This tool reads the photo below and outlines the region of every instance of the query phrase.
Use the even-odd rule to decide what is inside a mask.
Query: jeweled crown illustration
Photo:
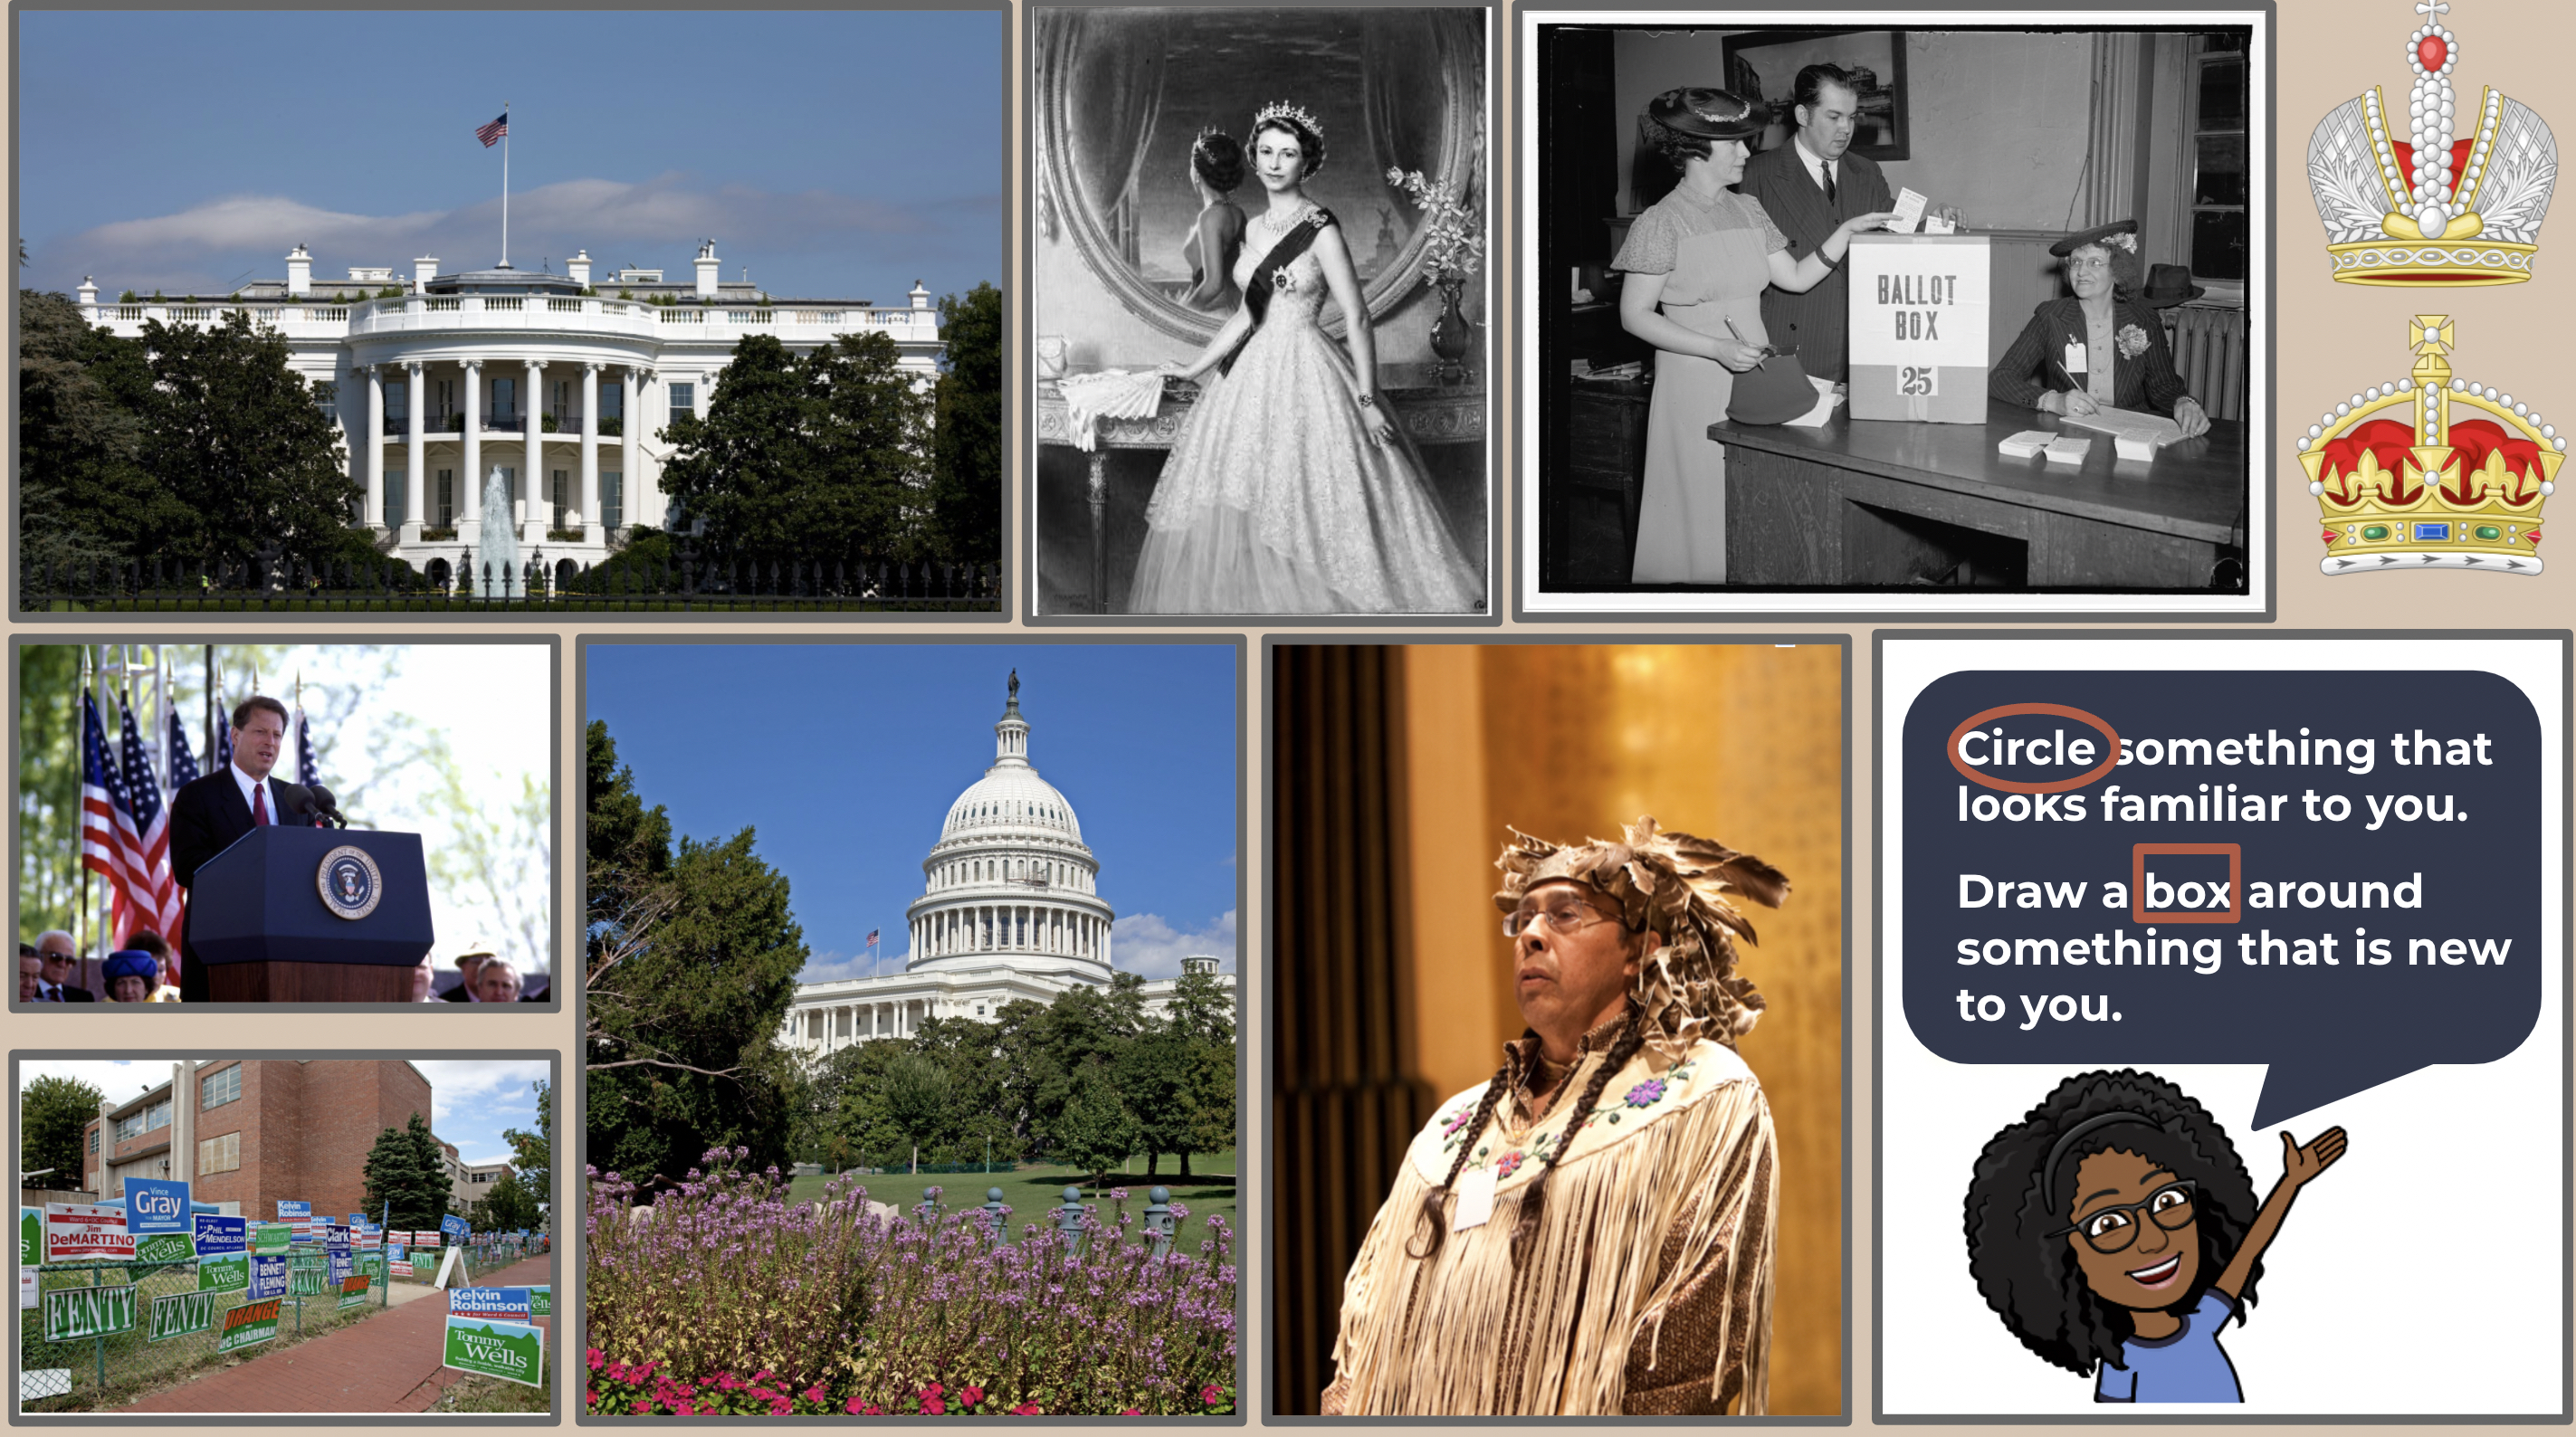
[[[2492,285],[2527,281],[2556,176],[2556,148],[2549,128],[2531,109],[2489,87],[2465,114],[2457,112],[2452,77],[2462,52],[2456,36],[2441,22],[2448,0],[2420,0],[2413,8],[2426,19],[2406,40],[2413,80],[2404,115],[2393,114],[2377,87],[2331,111],[2312,136],[2308,161],[2310,184],[2328,236],[2334,280],[2371,285]]]
[[[2298,440],[2300,458],[2321,508],[2327,552],[2321,568],[2329,574],[2402,568],[2455,567],[2538,574],[2543,502],[2551,494],[2567,443],[2525,400],[2454,375],[2448,360],[2456,329],[2448,316],[2420,315],[2411,319],[2408,333],[2417,358],[2407,378],[2370,388],[2329,411]]]

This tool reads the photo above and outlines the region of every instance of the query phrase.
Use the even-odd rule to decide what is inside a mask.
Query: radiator
[[[2247,376],[2247,324],[2243,309],[2207,308],[2185,305],[2163,311],[2176,370],[2210,419],[2239,420],[2244,419]]]

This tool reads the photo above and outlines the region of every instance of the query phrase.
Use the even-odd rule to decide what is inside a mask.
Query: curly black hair
[[[1199,135],[1192,147],[1192,165],[1197,176],[1216,192],[1229,193],[1239,187],[1246,173],[1243,148],[1238,142],[1220,131],[1210,128]]]
[[[1687,161],[1692,158],[1709,159],[1714,146],[1712,140],[1685,134],[1661,123],[1649,115],[1640,116],[1641,133],[1645,144],[1663,158],[1677,175],[1686,173]]]
[[[2066,1238],[2045,1236],[2072,1223],[2072,1175],[2085,1156],[2112,1149],[2139,1155],[2194,1183],[2200,1258],[2197,1276],[2170,1308],[2185,1313],[2196,1307],[2241,1245],[2260,1207],[2252,1179],[2231,1140],[2207,1110],[2171,1083],[2151,1073],[2127,1069],[2083,1073],[2067,1078],[2022,1120],[1998,1132],[1979,1155],[1964,1209],[1971,1273],[1987,1303],[2026,1347],[2050,1363],[2089,1377],[2101,1366],[2123,1367],[2123,1343],[2135,1333],[2131,1313],[2094,1295]],[[2239,1296],[2239,1316],[2252,1307],[2263,1266],[2256,1261]],[[2137,1116],[2086,1131],[2057,1150],[2065,1135],[2105,1113]]]

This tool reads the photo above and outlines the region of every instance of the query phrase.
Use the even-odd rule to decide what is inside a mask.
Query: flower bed
[[[1234,1409],[1236,1271],[1225,1226],[1211,1218],[1212,1237],[1159,1257],[1132,1233],[1123,1191],[1113,1191],[1109,1218],[1092,1209],[1075,1243],[1048,1223],[1026,1223],[1012,1241],[1006,1209],[999,1220],[978,1206],[951,1213],[934,1200],[898,1219],[868,1212],[864,1187],[836,1180],[813,1205],[788,1206],[781,1177],[734,1172],[742,1150],[709,1152],[712,1167],[647,1206],[618,1174],[592,1174],[588,1251],[588,1409],[596,1414],[757,1415],[1205,1415]]]

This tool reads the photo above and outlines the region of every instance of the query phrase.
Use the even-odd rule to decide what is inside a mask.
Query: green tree
[[[447,1213],[451,1190],[444,1166],[442,1149],[421,1115],[415,1111],[404,1128],[382,1128],[364,1164],[364,1209],[372,1220],[381,1220],[386,1226],[407,1229],[435,1228]]]
[[[28,644],[18,647],[18,809],[20,840],[17,856],[20,942],[32,942],[44,931],[57,928],[75,932],[74,911],[80,900],[81,768],[78,719],[80,650],[76,646]]]
[[[929,519],[925,534],[925,556],[960,562],[999,562],[1002,545],[1003,304],[1001,291],[984,282],[962,297],[947,295],[939,303],[946,354],[936,392],[936,417],[933,431]]]
[[[20,561],[34,569],[119,559],[142,553],[194,522],[179,499],[143,462],[145,410],[153,395],[143,345],[113,336],[85,322],[72,299],[57,293],[20,290]]]
[[[512,1149],[512,1165],[529,1191],[538,1201],[551,1201],[551,1142],[554,1129],[550,1081],[541,1078],[532,1084],[537,1110],[537,1124],[534,1131],[505,1129],[502,1136]]]
[[[663,485],[678,510],[703,527],[702,546],[716,560],[762,566],[846,562],[895,552],[924,479],[930,403],[898,365],[900,354],[890,335],[843,336],[800,359],[769,335],[741,339],[704,416],[678,418],[662,432],[675,451],[663,471]]]
[[[140,461],[183,505],[186,518],[162,536],[162,546],[198,562],[240,561],[272,548],[290,559],[314,564],[375,556],[374,545],[349,527],[360,492],[334,427],[323,415],[307,382],[290,368],[287,342],[274,328],[253,329],[244,310],[232,309],[215,325],[146,324],[142,340],[152,381]]]
[[[1140,1146],[1137,1121],[1121,1101],[1114,1072],[1105,1060],[1084,1063],[1070,1076],[1069,1095],[1057,1121],[1055,1135],[1061,1159],[1076,1170],[1090,1174],[1095,1189],[1108,1168],[1121,1163]]]
[[[474,1201],[468,1212],[468,1221],[478,1231],[503,1232],[538,1228],[541,1217],[536,1196],[524,1185],[516,1173],[506,1173],[488,1187],[486,1193]]]
[[[605,1171],[678,1178],[714,1146],[747,1147],[752,1168],[788,1162],[799,1084],[792,1057],[775,1042],[808,952],[790,912],[789,881],[757,857],[751,828],[715,844],[680,838],[674,852],[661,808],[645,808],[602,723],[594,721],[588,732],[589,916],[585,1045],[590,1082],[586,1125],[590,1163]]]
[[[887,1113],[895,1128],[912,1144],[911,1169],[917,1173],[922,1139],[937,1134],[944,1120],[949,1099],[947,1072],[934,1058],[922,1053],[905,1053],[890,1063],[883,1079]]]
[[[34,1174],[51,1168],[53,1174],[40,1182],[31,1180],[29,1185],[68,1191],[82,1188],[85,1180],[85,1128],[97,1116],[105,1095],[97,1088],[77,1079],[43,1074],[24,1084],[20,1097],[21,1173]]]

